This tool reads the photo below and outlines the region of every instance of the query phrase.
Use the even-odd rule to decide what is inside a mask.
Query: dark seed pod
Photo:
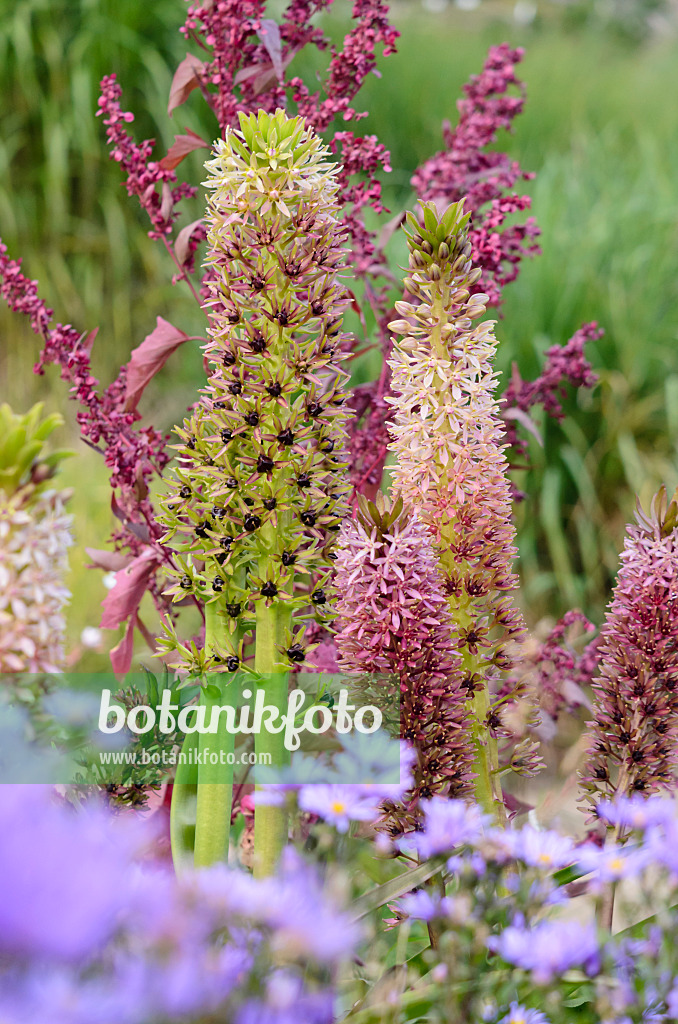
[[[196,446],[196,442],[194,438],[190,438],[186,443],[186,447],[190,449],[191,450],[195,450]]]
[[[261,520],[259,516],[255,514],[248,513],[244,518],[243,523],[244,527],[247,532],[252,532],[259,528],[261,524]]]
[[[256,427],[259,423],[259,416],[256,411],[252,411],[245,416],[245,421],[249,426]]]
[[[316,418],[322,414],[323,407],[320,403],[316,402],[311,402],[307,407],[307,411],[308,415],[312,418]]]
[[[266,510],[271,511],[275,509],[277,505],[277,501],[274,497],[270,497],[263,500],[262,504]]]
[[[280,396],[282,392],[282,386],[278,381],[266,386],[266,390],[270,396],[276,398]]]
[[[227,429],[223,429],[220,434],[221,440],[225,445],[232,439],[233,435],[231,430]]]
[[[320,606],[326,604],[327,599],[324,590],[320,588],[311,594],[311,602],[316,605]]]
[[[207,537],[207,530],[210,524],[206,521],[202,521],[195,529],[196,536],[203,539]]]
[[[284,446],[291,446],[294,442],[294,434],[290,428],[286,428],[279,432],[277,436],[277,440]]]
[[[223,591],[224,585],[224,581],[222,577],[217,576],[213,579],[212,583],[212,587],[213,591],[218,592]]]
[[[253,352],[258,353],[262,353],[266,348],[266,342],[264,336],[258,331],[250,341],[250,346]]]
[[[216,410],[222,410],[226,407],[226,403],[220,400],[218,400],[213,403],[213,408]]]
[[[228,550],[231,546],[233,542],[233,537],[229,535],[225,535],[220,538],[220,546]]]
[[[191,488],[187,485],[183,485],[180,490],[180,498],[186,499],[190,497],[192,493]]]
[[[222,506],[215,505],[212,509],[212,514],[216,520],[221,520],[225,517],[226,513],[226,509]]]
[[[226,666],[229,672],[234,672],[239,668],[240,662],[238,657],[232,656],[228,656],[226,659]]]
[[[317,514],[311,510],[301,512],[300,519],[303,524],[308,527],[312,527],[315,525],[317,518]]]
[[[189,590],[192,588],[192,581],[190,576],[184,575],[180,581],[180,585],[182,589]]]
[[[235,355],[231,352],[225,352],[222,358],[222,362],[225,367],[229,367],[234,365],[236,361]]]
[[[335,442],[330,438],[325,438],[320,441],[319,446],[320,450],[326,453],[330,453],[334,451],[335,446]]]
[[[237,396],[242,393],[242,383],[237,380],[232,382],[228,385],[228,389],[232,395]]]
[[[297,477],[296,483],[299,488],[302,489],[310,486],[311,482],[311,476],[307,473],[303,473]]]
[[[233,603],[226,603],[226,609],[227,613],[233,618],[237,618],[241,611],[241,605],[238,601]]]
[[[224,482],[227,487],[234,489],[238,487],[238,480],[234,477],[228,477]]]
[[[290,661],[294,663],[302,663],[305,659],[305,652],[303,648],[300,644],[296,643],[291,645],[291,647],[287,649],[286,653]]]
[[[261,595],[266,598],[273,597],[277,595],[278,591],[277,585],[271,581],[267,581],[261,589]]]
[[[257,463],[257,471],[260,473],[267,473],[272,471],[275,465],[273,460],[267,455],[262,454],[258,456]]]
[[[281,558],[282,564],[285,566],[290,566],[294,564],[297,560],[297,556],[287,551],[283,551]]]

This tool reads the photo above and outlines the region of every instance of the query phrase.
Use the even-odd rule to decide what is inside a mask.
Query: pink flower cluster
[[[599,340],[605,333],[594,320],[583,325],[564,346],[554,345],[547,350],[544,368],[539,377],[532,381],[523,381],[515,363],[513,368],[511,380],[504,393],[504,416],[506,420],[506,440],[518,455],[524,456],[527,450],[527,443],[517,435],[517,426],[522,417],[515,414],[515,410],[526,415],[533,406],[541,405],[549,416],[559,421],[564,417],[562,402],[566,392],[566,386],[592,388],[596,385],[598,379],[584,353],[584,347],[588,342]]]
[[[649,516],[638,510],[636,524],[628,527],[613,599],[607,613],[598,648],[600,675],[594,683],[593,717],[589,726],[591,739],[583,782],[591,802],[636,793],[648,794],[676,783],[675,749],[678,738],[678,504],[675,497],[668,505],[664,488],[654,499]]]
[[[336,563],[337,627],[336,645],[340,654],[340,668],[352,673],[380,673],[395,677],[400,693],[400,734],[416,751],[417,761],[414,767],[414,785],[406,804],[411,813],[419,801],[441,791],[452,797],[468,791],[473,755],[467,723],[466,693],[462,685],[462,663],[454,641],[453,625],[429,530],[415,517],[402,511],[402,502],[387,511],[362,501],[359,517],[343,526]],[[401,825],[409,819],[400,817]]]
[[[522,111],[524,103],[524,86],[515,74],[515,65],[522,60],[524,52],[505,43],[490,49],[481,74],[473,77],[464,88],[465,98],[458,103],[460,118],[455,130],[446,122],[443,132],[446,149],[431,157],[413,176],[412,184],[420,201],[435,201],[441,214],[448,205],[465,197],[465,207],[471,214],[470,239],[474,264],[482,269],[482,278],[473,288],[488,295],[488,306],[500,306],[502,288],[517,277],[521,258],[539,251],[533,239],[540,233],[532,217],[523,224],[504,225],[508,215],[530,208],[530,197],[510,191],[519,179],[528,180],[534,175],[525,172],[504,153],[490,149],[501,129],[510,130],[514,118]],[[512,86],[520,90],[517,97],[507,93]]]
[[[183,183],[172,190],[169,183],[176,181],[176,175],[173,170],[164,169],[161,164],[150,159],[154,140],[145,140],[139,145],[131,139],[124,125],[134,120],[134,114],[121,111],[120,100],[122,90],[113,74],[103,78],[96,116],[103,116],[103,121],[107,128],[107,139],[111,150],[110,157],[120,164],[127,175],[126,186],[128,194],[138,196],[154,227],[149,233],[150,238],[160,238],[169,234],[176,216],[175,206],[182,198],[195,195],[198,189]]]

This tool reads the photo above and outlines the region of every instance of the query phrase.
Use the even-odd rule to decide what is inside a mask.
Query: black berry
[[[224,585],[224,581],[222,577],[217,576],[213,579],[212,583],[212,587],[213,591],[218,592],[223,591]]]
[[[243,524],[246,531],[252,532],[259,528],[261,524],[261,520],[259,516],[249,513],[244,518]]]
[[[322,605],[326,604],[327,599],[325,593],[323,589],[320,588],[311,594],[311,602],[316,605]]]
[[[295,643],[286,651],[288,658],[294,663],[302,663],[305,659],[305,653],[303,648],[299,643]]]
[[[296,561],[296,555],[293,554],[287,551],[283,551],[281,558],[282,564],[285,566],[289,566],[293,565]]]

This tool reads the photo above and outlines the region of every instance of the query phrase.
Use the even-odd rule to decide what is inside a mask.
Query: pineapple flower
[[[492,365],[497,344],[491,320],[473,324],[485,313],[485,295],[469,293],[481,272],[473,268],[467,230],[468,217],[461,202],[451,205],[439,220],[432,203],[422,204],[422,223],[408,213],[409,270],[404,284],[413,301],[395,303],[401,317],[389,326],[402,339],[395,341],[391,360],[393,396],[386,399],[393,407],[390,448],[398,457],[393,473],[393,488],[431,531],[454,624],[454,641],[462,657],[464,681],[470,695],[474,695],[475,736],[481,762],[486,756],[481,749],[501,726],[500,714],[490,707],[490,692],[512,666],[510,641],[520,640],[525,626],[509,595],[518,585],[511,566],[516,553],[502,424],[495,395],[498,376]],[[491,759],[480,774],[488,784],[497,777],[496,755],[490,749]],[[492,783],[495,807],[501,801],[496,782]],[[486,810],[491,802],[486,792]]]
[[[669,504],[663,487],[653,500],[649,516],[639,506],[635,524],[628,526],[617,581],[597,648],[599,674],[593,685],[593,718],[589,725],[590,745],[582,779],[588,805],[595,805],[601,798],[610,799],[636,794],[645,795],[676,785],[676,740],[678,736],[678,492]]]
[[[180,429],[179,462],[160,516],[176,554],[176,579],[169,592],[178,600],[192,595],[203,604],[216,603],[221,620],[245,625],[255,603],[264,601],[291,621],[292,611],[323,621],[330,613],[332,550],[346,507],[346,373],[340,368],[347,337],[340,331],[347,295],[338,278],[344,261],[342,242],[345,232],[338,218],[336,170],[319,138],[300,117],[290,118],[282,110],[240,116],[240,131],[227,129],[207,164],[210,195],[207,219],[210,339],[204,350],[212,372],[193,413]],[[296,634],[285,628],[279,639],[279,653],[294,665],[305,658]],[[207,655],[237,668],[239,651],[213,649]]]
[[[412,746],[417,756],[414,768],[414,786],[404,799],[405,807],[393,807],[386,817],[394,834],[414,827],[418,802],[439,793],[454,797],[469,793],[473,753],[467,722],[466,693],[462,686],[461,655],[453,645],[453,626],[429,532],[415,515],[408,515],[400,498],[390,509],[380,492],[376,505],[361,498],[357,519],[343,524],[336,563],[337,619],[336,641],[341,669],[351,674],[387,674],[395,679],[400,692],[400,736]]]
[[[68,569],[67,549],[72,544],[71,519],[64,511],[70,492],[46,489],[46,483],[52,476],[65,451],[42,457],[45,438],[63,421],[56,413],[41,420],[42,405],[36,405],[25,416],[17,416],[6,404],[0,407],[0,673],[55,673],[63,668],[65,623],[63,610],[71,595],[63,582]]]

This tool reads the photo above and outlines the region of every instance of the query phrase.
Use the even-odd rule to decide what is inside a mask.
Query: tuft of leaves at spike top
[[[385,673],[395,678],[400,694],[400,736],[414,748],[418,758],[413,770],[415,784],[400,807],[394,806],[386,816],[394,833],[410,830],[416,824],[418,802],[440,793],[455,798],[470,792],[473,751],[467,726],[466,693],[462,685],[462,659],[453,642],[453,625],[429,532],[417,517],[406,511],[400,498],[391,507],[379,492],[376,504],[360,496],[357,519],[343,523],[336,563],[337,615],[336,645],[340,653],[340,668],[350,673]]]
[[[161,519],[177,554],[176,584],[170,589],[176,601],[191,593],[203,602],[220,601],[220,614],[245,621],[255,600],[286,601],[294,612],[306,607],[308,617],[326,616],[331,608],[327,587],[332,567],[332,547],[346,511],[346,374],[340,367],[348,337],[340,331],[347,297],[338,277],[343,266],[343,229],[338,218],[336,173],[326,149],[301,118],[290,118],[280,109],[274,114],[240,115],[241,131],[228,130],[206,165],[209,173],[208,242],[210,340],[204,350],[212,372],[192,415],[179,430],[178,464]],[[282,654],[293,648],[295,663],[301,659],[297,635],[284,639]],[[294,582],[301,575],[306,581],[295,589]]]
[[[590,746],[582,780],[587,802],[594,806],[601,798],[610,799],[633,794],[649,795],[659,789],[676,785],[676,742],[678,738],[678,491],[669,503],[663,487],[653,500],[649,516],[639,506],[635,524],[628,526],[615,590],[598,643],[599,676],[594,682],[593,720],[589,723]]]

